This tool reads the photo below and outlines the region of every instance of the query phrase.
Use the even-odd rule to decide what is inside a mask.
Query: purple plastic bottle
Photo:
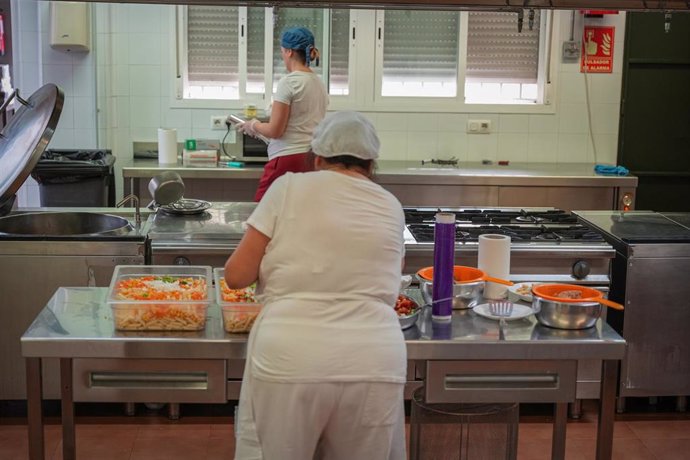
[[[438,321],[450,321],[452,314],[452,302],[454,278],[453,276],[454,260],[455,238],[455,214],[439,212],[435,217],[436,221],[435,225],[434,240],[434,266],[432,292],[432,319]]]

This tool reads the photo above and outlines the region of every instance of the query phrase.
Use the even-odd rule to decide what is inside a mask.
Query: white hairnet
[[[359,113],[350,111],[343,111],[330,114],[316,127],[311,144],[312,150],[316,155],[323,157],[333,157],[343,155],[347,155],[366,160],[372,160],[377,159],[380,146],[380,142],[374,127],[370,121]]]

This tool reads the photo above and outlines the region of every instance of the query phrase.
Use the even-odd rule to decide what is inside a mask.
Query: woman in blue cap
[[[270,120],[264,123],[254,119],[238,126],[238,130],[251,136],[259,134],[271,139],[268,148],[269,161],[265,166],[254,201],[259,201],[274,180],[287,172],[304,172],[311,169],[308,153],[313,132],[316,126],[325,116],[328,103],[327,91],[320,77],[309,68],[312,61],[318,65],[319,52],[315,45],[314,35],[305,27],[293,27],[285,30],[281,36],[281,52],[288,74],[279,81],[274,95]]]

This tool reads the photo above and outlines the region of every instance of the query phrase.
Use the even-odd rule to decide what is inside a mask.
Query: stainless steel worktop
[[[637,187],[637,176],[602,176],[595,174],[593,165],[585,163],[512,163],[508,166],[484,165],[478,162],[462,162],[456,166],[423,165],[417,161],[380,160],[378,164],[376,181],[382,184],[396,184],[402,182],[409,184],[470,185],[533,186],[572,186]],[[124,179],[149,178],[164,170],[176,171],[182,178],[197,179],[257,179],[262,175],[263,165],[247,165],[241,168],[222,166],[159,165],[157,160],[135,159],[124,163],[122,167]]]
[[[244,359],[247,335],[224,333],[218,305],[213,304],[209,307],[206,328],[198,332],[121,332],[114,329],[111,311],[105,301],[107,288],[60,288],[22,337],[22,352],[25,357],[113,358]],[[622,359],[625,348],[625,341],[605,323],[600,321],[595,329],[583,331],[558,331],[541,326],[532,318],[508,322],[505,328],[505,340],[499,340],[498,322],[480,317],[468,310],[454,312],[452,323],[442,324],[433,323],[425,310],[416,325],[405,331],[409,360],[478,359]]]

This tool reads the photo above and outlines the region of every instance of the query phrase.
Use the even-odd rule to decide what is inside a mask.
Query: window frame
[[[329,111],[340,110],[354,110],[368,112],[429,112],[446,113],[553,114],[556,110],[555,94],[560,66],[558,47],[553,45],[553,37],[560,37],[561,16],[558,11],[544,10],[541,19],[540,45],[537,83],[540,100],[533,104],[465,103],[465,78],[467,55],[467,43],[468,15],[466,11],[460,11],[458,46],[458,81],[456,98],[405,97],[381,96],[383,61],[382,51],[384,34],[382,29],[381,40],[377,38],[378,27],[383,28],[385,10],[350,9],[350,18],[348,78],[348,95],[330,95]],[[270,103],[271,94],[246,94],[246,37],[239,37],[241,54],[240,59],[240,99],[181,99],[186,71],[186,16],[179,13],[187,6],[176,6],[172,15],[176,25],[171,34],[177,49],[172,51],[174,63],[177,67],[172,93],[170,99],[170,107],[234,110],[241,109],[244,104],[253,103],[261,107]],[[265,41],[267,49],[264,54],[265,76],[265,88],[273,88],[273,8],[267,7],[265,17]],[[329,37],[322,37],[322,65],[327,69],[329,58],[327,50],[330,38],[330,25],[328,9],[324,9],[324,35]],[[243,20],[246,28],[247,7],[239,7],[240,25]],[[328,89],[330,76],[324,72],[324,83]],[[370,69],[366,72],[357,73],[356,69]]]

